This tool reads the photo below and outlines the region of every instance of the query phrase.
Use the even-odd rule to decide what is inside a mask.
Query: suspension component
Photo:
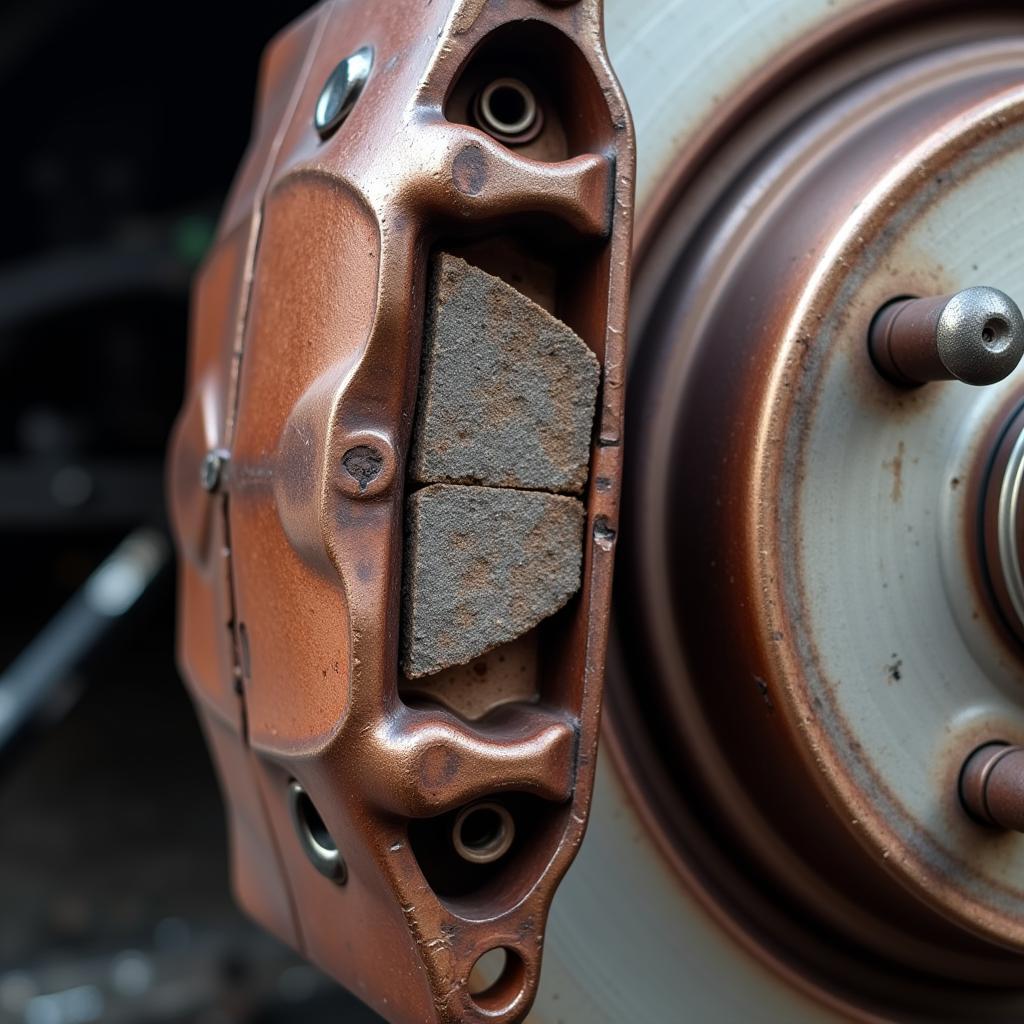
[[[245,908],[397,1024],[521,1020],[536,993],[547,907],[582,838],[592,786],[618,504],[625,329],[634,156],[628,113],[601,46],[601,3],[361,3],[320,6],[282,35],[265,56],[255,137],[225,210],[217,242],[196,284],[189,391],[170,454],[173,515],[181,559],[180,659],[219,769],[229,806],[235,887]],[[469,982],[475,963],[495,949],[504,950],[501,972],[481,989]]]

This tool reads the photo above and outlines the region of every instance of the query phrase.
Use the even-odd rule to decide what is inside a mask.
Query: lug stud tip
[[[905,386],[916,386],[931,381],[958,379],[972,385],[987,385],[1003,380],[1016,368],[1024,353],[1024,317],[1016,303],[998,289],[987,287],[971,287],[948,296],[897,300],[883,307],[872,324],[869,341],[871,356],[879,372],[892,382]]]
[[[1024,831],[1024,747],[997,742],[982,745],[968,757],[961,772],[959,785],[961,802],[971,817],[984,824],[1005,830]]]

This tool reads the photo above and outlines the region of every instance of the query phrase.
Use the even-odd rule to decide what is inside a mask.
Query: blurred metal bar
[[[168,541],[162,533],[150,528],[140,528],[131,533],[93,573],[85,583],[0,676],[0,752],[4,749],[69,678],[76,667],[116,623],[130,611],[167,563],[170,551]]]
[[[186,289],[192,268],[167,241],[154,245],[107,244],[65,250],[0,268],[0,332],[4,332],[41,315],[49,316],[83,303],[118,296],[157,292],[180,294]]]

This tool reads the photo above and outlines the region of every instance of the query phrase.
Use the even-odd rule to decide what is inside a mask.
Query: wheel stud
[[[963,805],[972,817],[985,824],[1007,830],[1024,831],[1024,747],[993,741],[978,748],[966,760],[960,776],[960,795]]]
[[[926,298],[897,300],[883,307],[872,323],[869,341],[871,356],[880,373],[894,383],[905,386],[916,386],[931,381],[958,379],[972,385],[988,385],[1004,379],[1015,369],[1024,354],[1024,319],[1018,306],[1003,292],[991,287],[971,287],[950,295]]]

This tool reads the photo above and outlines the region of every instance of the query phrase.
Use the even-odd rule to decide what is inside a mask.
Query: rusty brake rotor
[[[1006,1019],[1021,1011],[1020,957],[1024,947],[1024,841],[1010,830],[1015,756],[968,773],[974,789],[962,790],[960,773],[978,748],[1020,743],[1024,726],[1017,554],[1020,408],[1024,395],[1020,343],[1020,182],[1024,167],[1024,22],[1004,6],[893,3],[866,5],[782,66],[682,162],[643,221],[632,330],[634,347],[610,714],[618,762],[688,884],[698,878],[710,903],[779,965],[867,1019]],[[978,813],[987,793],[999,811]]]

